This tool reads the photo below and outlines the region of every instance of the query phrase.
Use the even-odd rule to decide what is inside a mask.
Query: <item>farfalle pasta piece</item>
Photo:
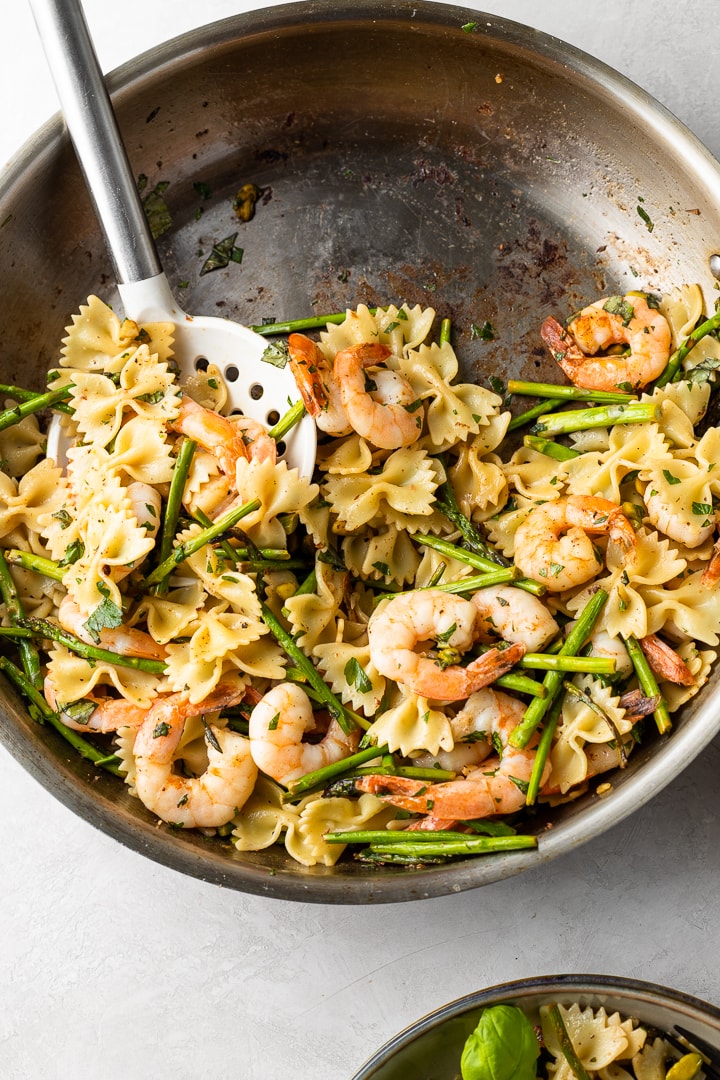
[[[353,434],[341,440],[336,440],[325,447],[318,447],[317,463],[323,471],[331,475],[343,475],[365,474],[373,464],[373,454],[366,440],[357,434]]]
[[[81,305],[79,313],[72,316],[72,324],[66,328],[67,335],[63,340],[61,354],[61,366],[89,372],[96,371],[118,372],[123,365],[126,352],[138,344],[139,326],[128,318],[122,322],[108,305],[94,295],[89,297],[86,305]]]
[[[344,560],[349,570],[358,577],[384,580],[388,584],[394,582],[401,584],[413,581],[420,561],[418,554],[407,533],[389,525],[385,530],[373,533],[359,533],[346,537],[342,542],[342,552]]]
[[[647,633],[659,633],[668,626],[681,636],[713,646],[719,644],[720,624],[720,608],[715,591],[702,584],[702,574],[698,571],[688,575],[674,587],[662,587],[658,585],[647,585],[642,588],[642,596],[647,609]]]
[[[364,828],[382,828],[391,815],[384,803],[373,795],[364,794],[357,799],[338,797],[325,798],[317,795],[312,796],[302,802],[296,826],[287,830],[285,843],[288,851],[295,860],[306,866],[320,865],[331,866],[335,864],[345,848],[343,844],[328,844],[324,839],[325,833],[333,831],[352,831]]]
[[[284,831],[297,828],[299,809],[297,805],[283,802],[283,788],[265,776],[260,776],[251,795],[234,819],[232,833],[234,846],[240,851],[256,851],[263,850],[278,842]]]
[[[577,1057],[586,1070],[595,1071],[606,1068],[616,1061],[630,1058],[641,1049],[647,1033],[641,1028],[634,1029],[632,1020],[622,1021],[618,1014],[608,1016],[604,1008],[594,1010],[590,1007],[583,1009],[576,1003],[568,1008],[558,1005],[566,1029]],[[544,1045],[555,1060],[548,1062],[548,1074],[555,1080],[574,1080],[575,1075],[563,1054],[549,1016],[547,1006],[540,1006],[540,1016]]]
[[[151,485],[171,483],[174,466],[173,447],[168,443],[165,427],[155,419],[137,416],[126,421],[119,430],[107,462],[108,471],[115,471],[125,473],[134,480]]]
[[[710,383],[691,382],[684,380],[677,383],[670,382],[663,387],[656,388],[652,394],[643,394],[640,400],[644,402],[652,402],[660,407],[659,429],[673,448],[690,448],[696,441],[694,427],[706,412],[710,394]]]
[[[656,1038],[651,1041],[647,1039],[644,1045],[632,1058],[632,1066],[636,1080],[666,1080],[666,1062],[671,1056],[671,1047],[663,1038]]]
[[[520,525],[529,514],[536,504],[534,500],[521,496],[514,496],[493,516],[485,524],[490,542],[504,555],[511,558],[514,554],[514,544],[515,534]]]
[[[451,345],[446,341],[442,344],[422,345],[399,360],[399,370],[411,384],[416,395],[425,405],[425,425],[427,433],[420,443],[434,453],[444,450],[478,432],[498,412],[503,400],[494,392],[474,383],[452,383],[458,372],[458,360]]]
[[[315,565],[316,589],[311,592],[290,596],[285,602],[285,607],[292,634],[300,648],[309,653],[321,642],[334,641],[336,637],[337,619],[339,609],[344,597],[346,574],[335,570],[327,564],[318,560]]]
[[[167,679],[172,690],[182,691],[189,687],[191,701],[196,704],[206,698],[215,687],[229,665],[239,666],[237,660],[242,655],[243,647],[256,642],[266,628],[242,614],[226,609],[224,604],[198,612],[196,619],[186,627],[187,642],[167,645]]]
[[[332,324],[320,333],[321,348],[328,360],[332,361],[337,353],[345,348],[371,341],[387,344],[396,356],[420,345],[430,332],[435,316],[434,310],[417,305],[411,308],[405,303],[399,308],[394,305],[371,312],[366,305],[360,304],[355,310],[347,309],[345,321],[336,325]]]
[[[507,498],[508,486],[504,472],[496,462],[483,459],[487,452],[482,437],[479,436],[462,444],[454,464],[448,470],[450,480],[457,495],[459,506],[466,517],[472,518],[476,511],[484,511],[489,507],[497,507],[503,505]]]
[[[589,451],[565,463],[565,473],[567,492],[571,494],[599,496],[618,503],[622,502],[621,486],[629,473],[635,473],[649,461],[661,461],[670,462],[672,458],[667,444],[657,425],[653,424],[626,425],[614,426],[610,431],[607,450],[599,451]]]
[[[148,631],[155,641],[161,644],[166,644],[175,638],[184,635],[190,624],[196,620],[198,611],[204,604],[207,597],[200,581],[197,580],[180,588],[174,589],[165,595],[147,595],[142,597],[136,609],[133,624],[146,622]]]
[[[390,454],[378,473],[371,475],[329,476],[323,486],[323,493],[344,530],[353,532],[375,519],[388,520],[392,517],[394,524],[400,526],[409,521],[430,517],[433,513],[434,494],[440,482],[436,466],[425,452],[411,447],[397,450]]]
[[[558,498],[562,494],[563,484],[567,471],[568,462],[549,461],[548,457],[529,447],[521,446],[512,455],[509,461],[505,463],[498,462],[499,466],[504,474],[507,484],[521,495],[536,501],[545,501]]]
[[[52,523],[54,515],[62,509],[65,498],[65,491],[60,471],[50,459],[43,459],[16,482],[4,473],[0,473],[0,536],[6,536],[18,528],[24,528],[31,532],[44,534],[44,528]]]
[[[116,436],[123,421],[125,410],[131,410],[141,416],[164,423],[175,418],[178,414],[180,399],[174,376],[169,372],[167,363],[161,363],[149,351],[147,345],[141,345],[125,359],[119,374],[118,384],[104,374],[78,371],[73,378],[74,388],[71,392],[70,403],[75,412],[73,418],[86,443],[107,446]]]
[[[552,769],[550,782],[553,790],[559,790],[563,795],[571,788],[584,782],[587,776],[588,761],[584,748],[586,743],[601,744],[617,741],[616,732],[623,736],[629,733],[633,726],[624,709],[619,704],[619,698],[611,688],[588,676],[577,676],[571,682],[594,704],[595,710],[580,697],[568,692],[564,700],[561,723],[557,729],[556,736],[550,755]]]
[[[63,578],[63,583],[83,613],[90,614],[106,597],[119,607],[123,606],[118,581],[125,577],[131,568],[139,566],[154,546],[154,541],[143,526],[138,524],[127,499],[123,495],[114,502],[104,496],[112,491],[109,487],[103,490],[103,497],[87,504],[76,520],[77,531],[83,549],[78,559],[70,565]]]
[[[399,704],[389,709],[376,719],[366,734],[366,739],[379,746],[387,745],[390,752],[398,751],[405,757],[422,750],[434,755],[441,749],[450,751],[455,744],[449,719],[445,713],[430,706],[427,699],[413,694],[405,694]]]
[[[286,539],[285,531],[278,515],[304,511],[319,493],[319,486],[300,476],[299,469],[289,469],[285,461],[248,461],[242,458],[236,464],[236,481],[238,504],[248,502],[256,498],[260,500],[260,507],[242,520],[240,526],[257,547],[284,548]]]
[[[698,693],[701,688],[707,683],[713,664],[717,657],[717,653],[713,650],[700,650],[694,641],[686,641],[677,647],[676,651],[691,672],[695,681],[693,685],[687,686],[682,686],[664,681],[660,681],[660,689],[664,700],[670,712],[674,712],[687,701]]]
[[[33,467],[44,452],[46,437],[40,430],[37,418],[34,414],[30,414],[10,428],[0,432],[0,468],[6,475],[17,478],[23,476]],[[14,400],[7,400],[5,404],[6,408],[12,408],[15,404]]]
[[[661,539],[657,533],[639,532],[633,560],[626,560],[610,546],[607,553],[607,567],[609,574],[567,599],[567,610],[574,615],[580,612],[597,586],[608,592],[608,598],[596,625],[597,629],[605,629],[613,637],[632,635],[639,639],[652,632],[648,615],[648,589],[657,589],[660,597],[666,592],[663,587],[685,571],[686,563],[666,539]]]
[[[701,288],[697,283],[683,285],[662,296],[659,309],[670,325],[674,349],[684,344],[698,323],[705,321],[705,305]],[[706,335],[697,342],[683,361],[683,369],[690,370],[707,360],[720,361],[720,343],[711,335]]]
[[[644,493],[648,519],[659,531],[690,548],[698,546],[713,532],[714,526],[713,496],[716,492],[720,481],[720,473],[715,477],[704,464],[700,465],[688,459],[673,458],[662,459],[641,471],[641,479],[646,482]]]
[[[234,612],[242,616],[246,625],[246,641],[255,640],[266,632],[262,623],[260,603],[253,578],[225,560],[222,549],[208,546],[194,553],[186,561],[186,565],[197,576],[206,592],[217,599],[226,602]],[[200,533],[200,526],[193,526],[179,535],[179,541],[183,542]]]
[[[121,696],[140,708],[147,709],[163,684],[163,677],[135,669],[116,666],[98,660],[90,662],[72,653],[63,646],[58,645],[50,650],[47,669],[48,675],[56,691],[58,701],[65,704],[85,698],[98,686],[113,686]]]
[[[313,652],[318,661],[318,665],[334,694],[356,711],[361,710],[368,716],[374,716],[383,699],[387,681],[377,670],[371,659],[367,639],[361,645],[339,638],[334,641],[316,645]]]

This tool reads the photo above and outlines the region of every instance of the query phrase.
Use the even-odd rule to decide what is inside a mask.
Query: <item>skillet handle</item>
[[[80,2],[76,0],[29,0],[58,94],[67,127],[112,258],[119,284],[138,282],[161,274],[162,268],[141,202]]]

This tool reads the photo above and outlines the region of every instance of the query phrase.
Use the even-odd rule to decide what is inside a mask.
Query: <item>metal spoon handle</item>
[[[162,269],[137,189],[103,77],[79,0],[30,0],[31,8],[57,90],[66,124],[107,242],[119,284],[139,282],[160,274]]]

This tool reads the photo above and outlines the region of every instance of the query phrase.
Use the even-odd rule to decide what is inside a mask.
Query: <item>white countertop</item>
[[[0,816],[3,826],[0,908],[0,1076],[5,1080],[238,1077],[244,1080],[346,1080],[381,1043],[425,1013],[459,996],[495,983],[541,974],[590,972],[648,979],[720,1004],[720,831],[718,812],[719,739],[674,782],[629,820],[590,844],[538,870],[473,892],[406,904],[354,907],[299,904],[233,893],[178,874],[125,849],[71,813],[33,780],[0,747]],[[560,36],[609,63],[652,92],[720,156],[720,118],[712,76],[720,49],[717,3],[705,0],[682,6],[668,0],[606,0],[602,5],[506,0],[483,8]],[[58,108],[27,3],[7,1],[0,9],[3,58],[0,68],[0,163]],[[261,6],[246,0],[125,0],[121,6],[86,0],[85,9],[105,70],[195,25]]]

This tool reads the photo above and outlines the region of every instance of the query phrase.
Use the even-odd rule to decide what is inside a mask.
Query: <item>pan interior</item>
[[[151,192],[159,184],[173,224],[158,240],[160,258],[183,308],[203,314],[220,314],[251,324],[391,302],[428,305],[450,320],[464,379],[557,378],[538,333],[546,314],[562,318],[603,294],[637,288],[658,291],[695,280],[713,297],[707,259],[719,225],[720,187],[716,166],[682,127],[629,83],[556,40],[499,19],[442,5],[314,2],[259,11],[196,31],[128,65],[109,80],[134,171]],[[112,777],[98,776],[52,732],[37,729],[9,691],[2,721],[2,739],[29,770],[68,805],[126,844],[178,869],[246,891],[328,902],[411,899],[482,884],[524,869],[544,857],[516,855],[397,876],[344,862],[331,870],[293,864],[280,848],[246,856],[201,837],[165,831]],[[37,135],[0,186],[0,306],[6,381],[41,387],[71,316],[92,292],[116,305],[111,267],[71,148],[58,121]],[[714,733],[702,707],[692,744],[693,704],[680,717],[672,741],[644,745],[616,786],[624,812],[643,801],[641,770],[658,769],[651,791],[669,780],[682,745],[683,765]],[[614,813],[587,796],[554,812],[553,854],[614,822]],[[233,235],[243,261],[205,275],[200,272],[214,245]],[[239,222],[233,196],[247,182],[262,189],[252,221]],[[492,327],[492,341],[476,332],[487,323]]]

